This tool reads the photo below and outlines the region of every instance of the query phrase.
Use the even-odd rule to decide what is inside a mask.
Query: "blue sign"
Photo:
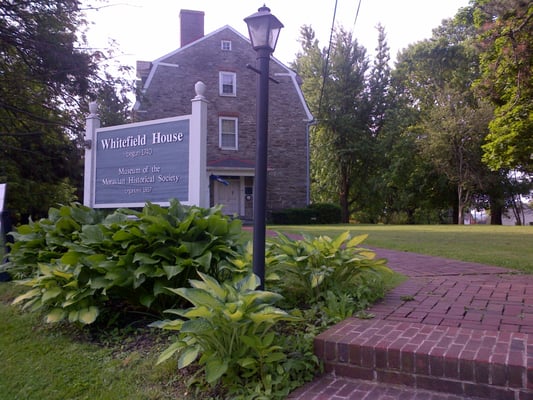
[[[128,207],[143,206],[147,201],[166,205],[172,197],[184,202],[189,200],[189,119],[182,117],[103,128],[96,130],[95,158],[94,207],[126,206]]]

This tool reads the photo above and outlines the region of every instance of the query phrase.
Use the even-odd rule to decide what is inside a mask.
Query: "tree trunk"
[[[464,204],[462,196],[463,196],[463,191],[462,187],[458,184],[458,219],[457,224],[460,225],[464,225]]]
[[[341,216],[341,223],[349,223],[349,215],[350,217],[349,208],[349,203],[348,199],[349,193],[349,179],[345,168],[341,168],[340,196]]]
[[[519,226],[525,224],[525,218],[523,210],[522,201],[521,203],[520,195],[513,195],[511,201],[513,214],[515,218],[515,225]]]
[[[501,225],[503,224],[502,219],[503,211],[503,207],[502,205],[495,202],[490,201],[490,209],[491,213],[490,222],[491,225]]]
[[[452,213],[451,217],[452,221],[452,224],[458,224],[458,208],[457,204],[454,204],[452,209]],[[449,217],[449,213],[448,212],[448,216],[446,219],[446,223],[449,223],[450,219]]]
[[[349,215],[348,198],[347,191],[343,190],[340,195],[341,216],[341,223],[349,223]]]

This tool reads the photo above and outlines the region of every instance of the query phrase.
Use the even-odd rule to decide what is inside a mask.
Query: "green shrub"
[[[271,223],[279,225],[295,225],[318,224],[336,224],[341,222],[341,210],[338,205],[322,203],[316,203],[304,208],[292,208],[271,212]]]
[[[70,322],[92,323],[104,310],[107,318],[112,318],[111,310],[131,308],[157,314],[170,307],[174,307],[179,299],[168,291],[165,287],[177,288],[187,286],[190,278],[196,276],[198,270],[220,279],[228,278],[234,268],[227,259],[236,258],[242,246],[241,222],[223,215],[218,207],[207,209],[182,206],[177,200],[173,200],[168,208],[149,203],[140,211],[120,209],[101,220],[94,211],[79,205],[50,210],[49,218],[20,227],[14,235],[15,239],[8,269],[26,277],[20,283],[31,288],[14,301],[31,310],[46,309],[48,322],[56,322],[68,318]]]
[[[339,205],[327,203],[317,203],[315,204],[310,204],[308,208],[313,211],[314,211],[316,219],[314,223],[319,224],[337,224],[341,223],[341,209]]]
[[[63,256],[70,248],[80,241],[80,237],[82,226],[101,223],[105,215],[100,211],[94,210],[76,203],[71,206],[63,206],[59,208],[50,208],[48,217],[35,222],[31,221],[27,224],[19,226],[16,230],[10,233],[15,242],[9,244],[10,248],[9,261],[1,266],[1,270],[9,271],[16,279],[20,279],[32,276],[39,270],[38,263],[52,263]]]
[[[333,239],[323,236],[314,238],[306,235],[300,240],[294,240],[280,233],[274,238],[269,239],[267,249],[267,256],[269,271],[269,276],[277,277],[269,282],[294,306],[312,305],[324,301],[334,301],[327,297],[329,292],[339,296],[350,296],[359,307],[364,307],[384,295],[384,275],[391,272],[387,266],[385,259],[375,259],[375,253],[358,246],[366,239],[367,235],[363,235],[351,238],[348,231]]]
[[[277,211],[272,212],[271,216],[271,220],[273,224],[286,225],[299,225],[310,224],[315,223],[316,219],[316,212],[308,208],[291,208],[288,209]]]
[[[238,281],[220,283],[210,276],[199,273],[201,280],[191,280],[191,288],[169,289],[174,293],[188,300],[193,306],[183,310],[172,309],[167,311],[181,318],[156,322],[152,326],[179,332],[178,339],[159,356],[160,363],[179,353],[178,368],[184,368],[196,361],[206,382],[213,385],[220,382],[223,389],[231,399],[276,398],[285,398],[298,380],[293,376],[294,372],[301,375],[305,369],[313,371],[317,365],[313,358],[301,358],[299,362],[296,352],[288,357],[285,340],[273,330],[275,324],[281,321],[294,321],[299,319],[274,306],[283,296],[272,292],[255,290],[259,285],[259,278],[251,273]]]
[[[14,235],[16,240],[8,270],[16,271],[27,290],[13,301],[30,310],[45,310],[47,322],[69,321],[88,325],[102,319],[113,322],[113,309],[121,312],[125,309],[160,314],[165,310],[179,319],[159,321],[151,326],[177,331],[177,340],[158,358],[161,363],[177,353],[180,369],[195,363],[200,372],[194,375],[195,383],[216,385],[227,399],[280,399],[311,378],[320,365],[312,350],[312,338],[322,330],[361,309],[384,294],[383,275],[389,271],[384,260],[376,260],[374,253],[358,246],[367,236],[350,237],[348,231],[335,238],[323,237],[292,240],[282,234],[268,239],[266,259],[268,292],[257,290],[260,281],[251,271],[252,257],[251,242],[244,246],[240,221],[224,216],[218,207],[207,209],[184,206],[173,200],[168,208],[149,203],[140,211],[121,209],[106,216],[79,205],[50,210],[49,218],[20,227]],[[284,310],[275,305],[284,299]]]
[[[410,218],[409,214],[404,211],[393,211],[384,216],[382,221],[386,224],[399,225],[404,225],[412,223],[412,218]]]

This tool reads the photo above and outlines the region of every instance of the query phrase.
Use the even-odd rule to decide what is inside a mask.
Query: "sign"
[[[5,199],[6,188],[7,184],[3,183],[1,184],[0,185],[0,213],[4,211],[4,207]]]
[[[171,197],[183,202],[189,201],[189,161],[190,121],[188,117],[176,117],[97,129],[94,146],[96,151],[94,178],[94,207],[143,207],[147,201],[167,206]]]

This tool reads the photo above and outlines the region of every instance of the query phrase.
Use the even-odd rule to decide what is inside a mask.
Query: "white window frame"
[[[219,147],[224,150],[238,150],[238,117],[219,116]],[[228,120],[234,122],[234,126],[235,130],[234,132],[223,132],[223,122]],[[225,135],[234,135],[234,146],[228,146],[224,144],[223,137]]]
[[[232,49],[232,42],[229,40],[221,40],[221,50],[226,51],[231,51]]]
[[[236,85],[237,87],[236,78],[236,73],[233,72],[221,71],[219,73],[219,95],[222,96],[236,96]],[[229,85],[226,84],[228,78],[231,80],[232,90],[231,92],[224,92],[224,87]]]

